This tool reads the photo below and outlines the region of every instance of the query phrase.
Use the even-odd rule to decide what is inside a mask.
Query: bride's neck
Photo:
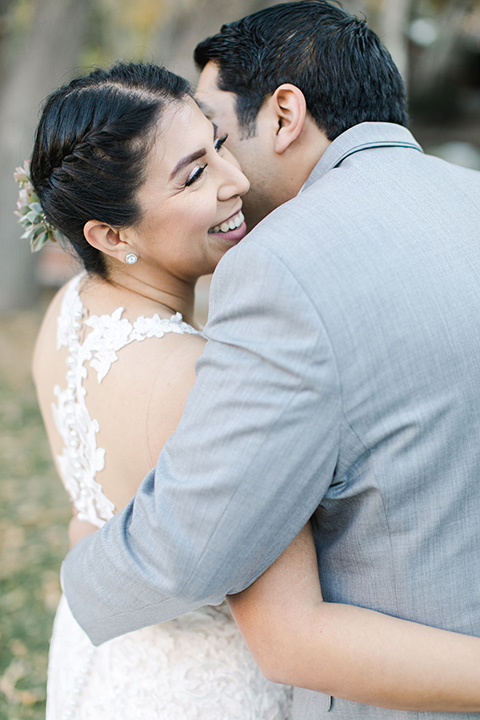
[[[109,282],[118,288],[146,299],[160,306],[173,314],[179,312],[185,321],[192,324],[194,320],[195,280],[187,281],[174,277],[152,277],[147,273],[137,272],[132,268],[122,269],[117,268],[110,275]]]

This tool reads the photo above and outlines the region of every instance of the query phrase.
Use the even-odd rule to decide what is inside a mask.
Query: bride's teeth
[[[241,211],[238,214],[228,221],[223,222],[222,224],[214,227],[210,232],[215,233],[221,233],[219,232],[225,233],[231,230],[237,229],[244,221],[244,217]]]

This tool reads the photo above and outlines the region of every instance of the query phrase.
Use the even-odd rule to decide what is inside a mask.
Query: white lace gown
[[[288,720],[291,697],[291,689],[268,682],[261,674],[248,652],[225,603],[218,607],[205,607],[172,621],[139,630],[94,647],[71,614],[66,599],[62,597],[56,615],[50,649],[47,692],[47,720]],[[140,317],[133,323],[122,317],[123,307],[109,315],[84,317],[84,309],[79,294],[80,275],[69,283],[58,319],[57,346],[68,348],[68,365],[64,387],[55,387],[56,403],[52,405],[56,426],[64,441],[63,451],[57,459],[64,484],[81,517],[100,527],[112,517],[115,509],[96,480],[96,475],[105,465],[105,450],[97,447],[98,422],[89,415],[83,383],[89,372],[96,372],[100,384],[116,360],[122,361],[117,352],[130,343],[153,337],[160,338],[167,333],[197,333],[178,313],[168,320],[157,317]],[[80,333],[85,324],[89,329],[80,343]]]

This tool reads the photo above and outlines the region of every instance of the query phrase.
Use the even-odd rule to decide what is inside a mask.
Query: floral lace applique
[[[49,660],[46,720],[155,720],[289,720],[292,689],[266,681],[250,655],[225,603],[217,607],[204,607],[174,620],[129,633],[94,647],[73,617],[63,596],[56,615]],[[97,447],[98,422],[90,417],[85,401],[86,393],[83,383],[89,371],[96,372],[99,383],[106,376],[122,348],[130,343],[152,337],[160,338],[167,333],[198,333],[177,314],[168,320],[157,317],[140,317],[132,323],[122,317],[123,307],[108,315],[86,317],[79,295],[80,276],[72,281],[66,290],[58,322],[58,348],[68,347],[68,369],[65,388],[55,387],[56,401],[53,405],[56,424],[63,438],[64,448],[58,459],[63,481],[81,516],[99,527],[113,515],[115,509],[95,479],[105,462],[105,450]]]
[[[64,441],[64,449],[57,459],[63,482],[78,512],[78,517],[100,527],[114,515],[115,507],[104,494],[101,485],[95,481],[96,473],[105,468],[105,449],[97,447],[98,421],[90,417],[85,401],[86,392],[82,382],[87,376],[89,367],[97,373],[97,380],[101,383],[118,357],[118,351],[133,342],[155,337],[161,339],[167,332],[201,334],[184,321],[179,312],[169,319],[161,318],[156,314],[152,317],[141,316],[132,323],[122,316],[125,308],[119,307],[111,315],[91,316],[84,320],[84,308],[79,295],[79,284],[85,274],[81,274],[71,281],[65,293],[57,325],[57,349],[67,346],[69,353],[67,360],[68,366],[66,388],[55,385],[54,392],[57,401],[52,406],[56,426]],[[80,342],[82,323],[90,329],[84,340]]]

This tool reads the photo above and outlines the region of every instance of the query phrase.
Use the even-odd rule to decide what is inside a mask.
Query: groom
[[[95,643],[221,599],[250,585],[286,547],[313,513],[322,590],[326,600],[356,604],[440,627],[480,635],[480,197],[480,174],[425,156],[408,130],[403,85],[391,58],[365,24],[322,0],[278,5],[226,26],[196,49],[196,61],[202,69],[197,98],[208,115],[225,132],[253,185],[245,204],[253,232],[223,258],[213,278],[207,348],[198,364],[198,378],[179,426],[132,503],[101,531],[78,544],[64,562],[64,587],[72,609]],[[340,718],[397,716],[395,712],[335,699],[331,708]],[[295,702],[296,719],[315,718],[323,709],[322,695],[299,690]]]

